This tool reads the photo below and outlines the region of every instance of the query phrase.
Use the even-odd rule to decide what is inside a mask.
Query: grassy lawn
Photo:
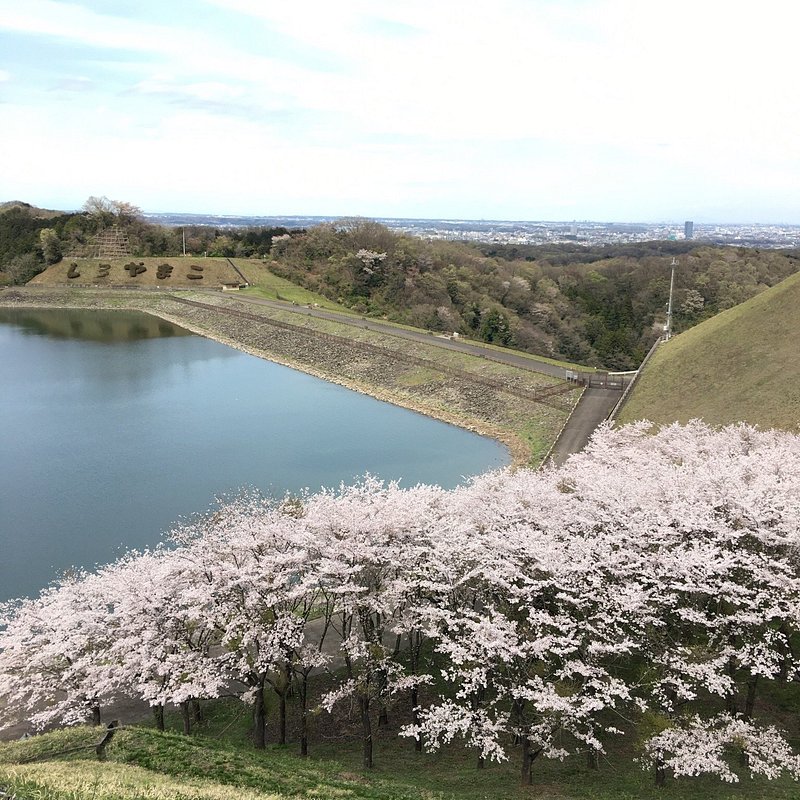
[[[237,258],[234,262],[253,285],[241,291],[242,295],[253,297],[295,303],[299,305],[315,304],[322,308],[336,311],[347,314],[354,314],[350,310],[321,295],[306,289],[274,274],[269,270],[265,262],[254,259],[244,261]]]
[[[496,800],[536,798],[567,800],[632,800],[656,795],[652,776],[639,768],[631,742],[618,742],[598,771],[590,770],[581,757],[535,763],[533,786],[521,787],[517,771],[519,754],[512,749],[509,762],[477,768],[474,755],[455,744],[435,754],[416,753],[410,740],[398,739],[393,733],[377,736],[374,769],[366,772],[360,766],[360,744],[353,738],[322,736],[312,743],[311,757],[302,760],[296,753],[296,746],[270,746],[264,751],[254,751],[247,741],[248,714],[233,700],[207,706],[208,717],[200,732],[187,737],[175,732],[160,733],[144,726],[121,730],[108,748],[108,762],[98,763],[92,750],[26,763],[19,762],[79,745],[92,745],[99,737],[97,729],[75,728],[0,746],[0,789],[38,800],[132,800],[141,798],[210,799],[300,798],[370,800]],[[656,796],[670,800],[729,800],[746,797],[767,800],[797,799],[800,789],[788,779],[773,782],[745,779],[739,784],[727,784],[710,777],[670,780]]]
[[[618,419],[622,423],[645,418],[658,423],[686,422],[694,417],[716,425],[743,421],[766,428],[797,430],[800,425],[800,372],[797,368],[797,332],[800,328],[800,272],[742,304],[721,313],[677,336],[657,350],[648,364]]]

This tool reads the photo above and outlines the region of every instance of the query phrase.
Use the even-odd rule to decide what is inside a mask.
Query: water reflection
[[[206,510],[216,496],[250,486],[276,495],[350,482],[367,472],[408,485],[424,482],[454,487],[467,476],[508,464],[508,452],[495,442],[248,355],[148,316],[109,312],[0,311],[0,363],[4,364],[0,407],[5,423],[0,458],[0,600],[37,591],[70,565],[90,567],[116,558],[125,547],[151,547],[178,517]]]
[[[128,394],[151,390],[158,385],[173,385],[186,380],[199,363],[237,357],[237,351],[210,342],[177,325],[147,314],[127,311],[74,310],[46,309],[0,309],[0,346],[13,329],[23,337],[6,358],[25,359],[24,353],[30,349],[36,351],[35,368],[21,375],[21,380],[40,386],[44,392],[63,393],[69,387],[78,392],[82,401],[107,402]],[[27,337],[44,337],[52,342],[41,352]]]
[[[0,323],[12,324],[28,335],[48,336],[60,339],[79,338],[83,340],[109,344],[147,339],[194,335],[189,331],[155,316],[129,311],[30,309],[0,308]]]

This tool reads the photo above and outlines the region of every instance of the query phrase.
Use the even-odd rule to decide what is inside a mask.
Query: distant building
[[[693,221],[685,221],[684,228],[685,239],[689,240],[693,238]]]

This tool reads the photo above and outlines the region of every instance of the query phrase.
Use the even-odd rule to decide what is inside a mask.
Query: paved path
[[[620,400],[621,394],[618,390],[597,388],[587,388],[558,439],[547,461],[558,466],[562,465],[571,454],[581,451],[586,445],[593,432],[608,416],[616,404]]]

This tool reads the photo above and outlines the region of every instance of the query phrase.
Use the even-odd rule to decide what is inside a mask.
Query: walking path
[[[594,431],[609,415],[621,397],[620,391],[615,389],[593,388],[586,388],[568,421],[557,440],[546,462],[559,466],[563,464],[569,456],[580,451],[585,447]]]

